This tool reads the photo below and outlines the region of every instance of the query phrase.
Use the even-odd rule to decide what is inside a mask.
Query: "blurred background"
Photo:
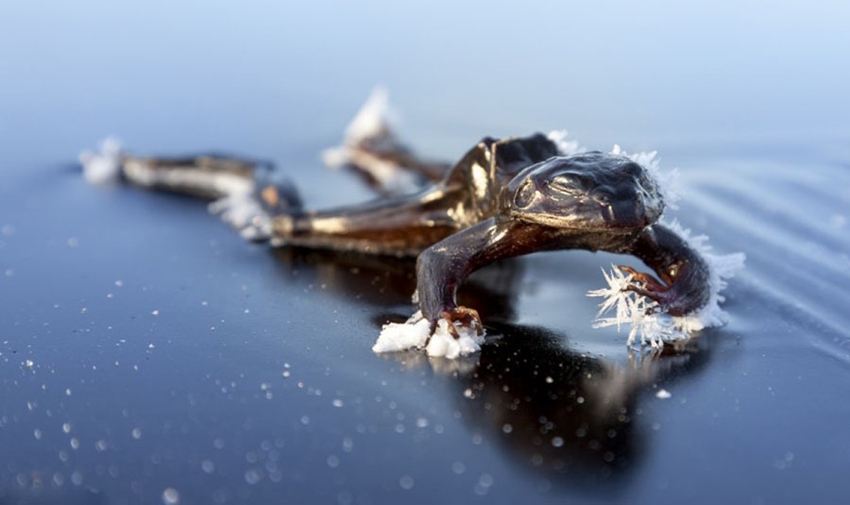
[[[318,134],[333,140],[374,84],[385,84],[406,119],[404,132],[412,139],[428,139],[422,149],[455,154],[484,134],[501,135],[567,127],[583,143],[602,148],[619,141],[629,150],[664,147],[668,142],[723,143],[725,149],[753,149],[768,142],[799,152],[800,145],[846,137],[850,107],[845,91],[850,72],[847,29],[850,9],[845,2],[761,1],[684,5],[662,1],[605,3],[535,2],[520,7],[512,2],[407,2],[389,5],[384,2],[148,2],[122,3],[90,1],[68,2],[5,2],[0,8],[0,140],[4,162],[34,158],[57,160],[59,153],[73,153],[102,135],[115,132],[140,149],[230,148],[272,157],[281,152],[315,147]]]

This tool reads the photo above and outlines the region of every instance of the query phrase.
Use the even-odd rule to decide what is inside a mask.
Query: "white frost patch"
[[[98,152],[91,151],[87,150],[80,153],[78,159],[83,168],[83,174],[85,178],[89,183],[97,185],[113,182],[119,178],[121,171],[121,166],[122,146],[120,141],[117,137],[109,136],[100,142]]]
[[[397,164],[374,155],[363,151],[352,151],[344,162],[354,164],[367,172],[375,181],[378,186],[388,193],[393,194],[409,194],[415,192],[419,189],[418,176],[413,172],[404,169]]]
[[[272,225],[271,218],[263,208],[254,195],[252,191],[233,192],[234,193],[213,202],[208,205],[209,212],[220,216],[222,220],[237,230],[244,239],[253,241],[270,239],[272,232]]]
[[[389,323],[383,326],[382,330],[372,349],[375,353],[397,352],[415,348],[419,349],[424,348],[430,334],[430,325],[429,321],[423,318],[420,311],[418,311],[404,323]]]
[[[547,134],[547,138],[555,144],[560,154],[564,156],[569,156],[587,151],[586,149],[580,145],[578,141],[574,140],[566,140],[569,134],[567,130],[553,130]]]
[[[679,174],[678,169],[673,169],[669,171],[665,171],[660,168],[660,158],[657,157],[657,151],[645,152],[641,152],[630,154],[622,150],[620,146],[615,144],[611,150],[611,154],[626,157],[642,166],[656,183],[659,193],[668,208],[677,209],[677,203],[680,199],[680,195],[675,188]]]
[[[345,135],[346,143],[356,143],[366,139],[384,135],[389,128],[391,122],[391,114],[389,106],[388,95],[386,89],[382,86],[376,86],[364,104],[346,129]]]
[[[385,88],[377,86],[346,129],[342,145],[324,150],[321,156],[323,161],[328,167],[336,169],[351,164],[368,173],[383,190],[391,194],[408,194],[419,190],[419,179],[417,174],[409,171],[371,151],[363,148],[363,144],[371,140],[380,143],[394,143],[393,133],[394,115],[388,104],[388,94]]]
[[[693,333],[707,327],[721,326],[727,322],[727,315],[718,305],[726,299],[720,293],[726,288],[728,279],[744,266],[745,256],[742,252],[723,256],[712,254],[705,235],[690,237],[690,231],[682,228],[677,221],[664,224],[685,240],[707,263],[709,270],[709,281],[710,297],[705,306],[694,313],[685,316],[675,317],[656,311],[657,306],[656,302],[627,289],[633,277],[612,265],[611,272],[602,272],[609,287],[587,292],[589,296],[603,297],[599,312],[593,326],[598,327],[617,326],[618,331],[622,325],[631,325],[627,345],[634,346],[639,336],[641,345],[648,344],[654,347],[660,347],[666,341],[672,341],[688,337]],[[614,317],[600,317],[613,309]]]
[[[450,322],[445,319],[440,319],[433,335],[430,334],[430,322],[422,316],[421,311],[417,311],[413,316],[404,323],[391,323],[384,325],[382,330],[372,349],[376,353],[396,352],[414,349],[424,349],[429,356],[452,359],[478,352],[484,339],[484,335],[478,335],[476,329],[466,327],[457,322],[453,323],[461,337],[457,339],[448,330]]]
[[[353,148],[367,139],[380,137],[386,134],[390,129],[391,115],[388,104],[388,94],[385,88],[377,85],[346,129],[342,146],[323,150],[322,157],[325,164],[333,168],[338,168],[350,162]]]
[[[329,148],[322,151],[321,158],[324,164],[330,168],[337,169],[346,165],[349,161],[351,156],[350,154],[350,150],[346,145]]]

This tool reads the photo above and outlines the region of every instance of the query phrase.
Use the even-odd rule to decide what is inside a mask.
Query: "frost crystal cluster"
[[[673,231],[679,235],[704,258],[709,268],[710,275],[709,279],[710,297],[708,303],[695,313],[680,317],[674,317],[660,311],[656,302],[634,292],[628,290],[633,276],[612,265],[611,272],[602,272],[609,287],[588,292],[588,296],[603,297],[594,327],[617,326],[618,330],[624,325],[630,326],[627,346],[648,344],[654,347],[662,346],[664,341],[672,341],[687,337],[703,328],[724,325],[727,321],[726,313],[718,305],[726,299],[720,294],[727,285],[727,280],[743,267],[745,255],[741,253],[726,255],[712,254],[705,235],[691,237],[690,231],[682,228],[678,222],[664,223]]]

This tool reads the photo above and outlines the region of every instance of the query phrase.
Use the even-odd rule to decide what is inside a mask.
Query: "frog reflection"
[[[484,347],[475,370],[453,380],[460,409],[470,427],[505,450],[510,459],[553,485],[586,486],[599,490],[602,482],[609,486],[624,482],[643,460],[648,427],[637,414],[641,397],[649,396],[657,385],[694,372],[706,364],[710,356],[706,349],[697,349],[699,342],[691,340],[686,348],[675,349],[667,345],[664,351],[632,355],[628,366],[619,366],[605,360],[575,352],[564,346],[565,337],[541,328],[503,324],[495,327],[504,336]]]

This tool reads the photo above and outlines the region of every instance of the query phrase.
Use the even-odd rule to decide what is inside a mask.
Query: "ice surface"
[[[453,323],[445,319],[440,319],[433,334],[430,334],[430,322],[422,316],[421,311],[417,311],[413,316],[404,323],[391,323],[384,325],[382,330],[372,349],[376,353],[396,352],[414,349],[424,349],[427,354],[432,357],[442,357],[453,359],[471,354],[479,351],[484,339],[484,335],[478,335],[475,329],[464,326],[457,322]],[[458,340],[449,331],[448,324],[454,324],[460,336]]]
[[[121,154],[122,148],[120,140],[116,137],[110,136],[100,142],[98,152],[88,150],[81,152],[78,159],[83,168],[83,175],[88,182],[95,185],[105,184],[116,181],[120,177],[121,171]]]

